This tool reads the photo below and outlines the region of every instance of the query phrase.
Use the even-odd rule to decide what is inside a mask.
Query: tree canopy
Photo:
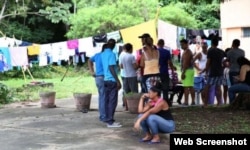
[[[61,41],[67,38],[77,38],[95,35],[95,34],[104,33],[117,30],[138,24],[156,18],[157,10],[159,10],[159,19],[166,21],[175,25],[190,28],[197,29],[220,28],[220,13],[219,0],[149,0],[145,1],[129,0],[51,0],[0,0],[0,31],[9,36],[15,35],[16,38],[23,39],[34,42],[43,43]]]

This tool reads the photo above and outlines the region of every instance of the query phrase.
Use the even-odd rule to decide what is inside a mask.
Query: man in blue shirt
[[[107,48],[105,48],[103,53],[101,55],[104,73],[104,81],[105,99],[105,103],[106,119],[103,121],[107,123],[107,127],[119,127],[123,126],[121,125],[114,120],[114,114],[117,106],[118,100],[118,91],[121,87],[121,84],[118,78],[117,74],[116,70],[117,72],[116,56],[112,51],[115,46],[116,42],[114,39],[110,39],[107,44]]]
[[[105,99],[104,82],[104,75],[103,66],[102,62],[101,55],[103,51],[107,46],[107,44],[104,44],[102,48],[102,52],[96,54],[89,59],[88,64],[90,71],[93,77],[95,77],[95,80],[98,91],[99,108],[99,112],[100,116],[99,117],[100,121],[104,121],[105,119]],[[95,70],[94,72],[93,63],[95,63]]]
[[[170,51],[164,48],[165,43],[163,39],[159,39],[157,46],[158,44],[159,58],[160,71],[160,75],[162,86],[163,95],[163,99],[166,100],[170,107],[171,105],[172,107],[172,101],[171,103],[168,97],[169,83],[169,79],[168,66],[168,64],[172,71],[173,69],[173,64],[172,64]]]

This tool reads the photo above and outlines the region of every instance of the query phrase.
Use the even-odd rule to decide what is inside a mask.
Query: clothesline
[[[178,49],[180,46],[178,41],[182,38],[186,38],[191,41],[197,36],[208,39],[214,36],[220,36],[220,32],[216,30],[193,30],[180,27],[170,24],[161,20],[158,20],[157,32],[156,29],[156,25],[154,20],[153,20],[140,24],[124,29],[96,36],[77,39],[73,39],[66,41],[53,43],[43,44],[37,44],[23,41],[12,38],[4,37],[0,38],[0,72],[6,71],[12,69],[12,66],[24,66],[29,64],[29,58],[33,57],[38,58],[39,66],[45,66],[53,62],[59,62],[63,60],[68,61],[71,56],[76,62],[81,57],[83,61],[85,57],[90,57],[96,53],[101,51],[102,46],[108,39],[112,38],[121,43],[114,49],[118,60],[119,47],[124,43],[131,43],[135,51],[141,48],[141,40],[137,37],[144,33],[148,33],[153,37],[155,44],[157,41],[157,39],[164,39],[166,45],[172,49]]]

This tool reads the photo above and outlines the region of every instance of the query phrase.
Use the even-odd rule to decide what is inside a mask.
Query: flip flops
[[[141,139],[138,141],[143,143],[147,142],[150,142],[152,140],[150,139],[147,140]]]
[[[154,144],[160,144],[162,142],[160,141],[151,141],[147,143],[151,145]]]

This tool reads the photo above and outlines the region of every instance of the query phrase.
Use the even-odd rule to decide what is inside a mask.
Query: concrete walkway
[[[137,115],[126,112],[123,111],[121,100],[120,99],[115,116],[116,121],[120,122],[124,126],[121,128],[107,128],[106,125],[98,120],[97,101],[97,96],[93,94],[91,104],[91,110],[87,113],[76,112],[73,98],[58,100],[56,100],[57,108],[44,109],[40,108],[40,102],[32,102],[18,103],[7,105],[0,109],[0,150],[37,150],[35,149],[43,150],[83,150],[169,150],[169,139],[166,135],[162,135],[162,144],[150,145],[146,143],[141,143],[137,141],[143,136],[141,133],[135,133],[132,131],[133,123]]]

